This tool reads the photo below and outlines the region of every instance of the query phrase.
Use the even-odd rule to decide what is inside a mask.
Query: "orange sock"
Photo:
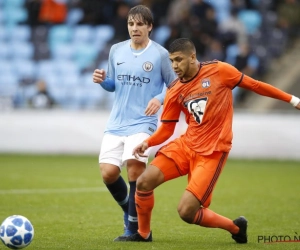
[[[210,210],[206,208],[200,208],[197,212],[194,219],[193,224],[199,225],[204,227],[215,228],[220,228],[228,231],[232,234],[237,234],[239,230],[239,227],[234,224],[233,221]]]
[[[145,238],[147,238],[150,232],[150,226],[152,210],[154,206],[154,196],[153,191],[144,192],[142,191],[136,191],[135,198],[136,207],[137,211],[139,228],[138,231],[141,236]]]

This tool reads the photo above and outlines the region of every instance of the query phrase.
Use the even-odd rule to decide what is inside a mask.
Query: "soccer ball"
[[[0,227],[0,238],[3,243],[9,248],[14,249],[21,249],[26,247],[30,244],[33,239],[34,235],[34,229],[31,223],[26,217],[19,215],[14,215],[5,219],[2,223]]]

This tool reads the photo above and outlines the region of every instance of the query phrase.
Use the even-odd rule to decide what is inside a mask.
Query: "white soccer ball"
[[[0,227],[0,238],[4,245],[5,245],[9,248],[14,249],[21,249],[26,247],[32,242],[34,235],[34,229],[31,223],[26,217],[19,215],[14,215],[5,219],[2,223]]]

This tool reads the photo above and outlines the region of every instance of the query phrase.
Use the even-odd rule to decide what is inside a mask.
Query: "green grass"
[[[135,250],[182,249],[220,249],[224,250],[241,249],[300,249],[300,243],[283,243],[265,244],[258,241],[258,236],[291,236],[293,240],[295,235],[299,238],[300,234],[300,221],[299,216],[300,200],[299,196],[300,180],[300,162],[291,161],[245,160],[237,160],[229,159],[216,187],[212,203],[210,208],[216,212],[232,219],[242,215],[246,216],[249,222],[248,232],[249,236],[249,243],[245,245],[238,245],[230,238],[230,234],[224,230],[203,228],[185,223],[180,219],[177,213],[177,205],[186,185],[186,176],[164,184],[155,190],[155,206],[152,217],[153,243],[146,243],[112,242],[113,238],[122,233],[122,214],[120,209],[106,190],[101,180],[97,162],[99,156],[54,156],[32,155],[13,155],[1,154],[0,159],[0,222],[10,215],[20,214],[29,218],[34,226],[35,232],[34,240],[27,249],[73,249],[77,250],[82,249],[92,250],[101,249]],[[0,249],[7,249],[1,243]]]

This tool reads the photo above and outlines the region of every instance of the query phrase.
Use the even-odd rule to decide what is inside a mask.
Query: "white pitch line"
[[[108,190],[104,187],[91,187],[89,188],[72,188],[52,189],[14,189],[4,190],[0,190],[0,195],[15,194],[43,194],[62,193],[79,193],[98,192],[104,192]]]

